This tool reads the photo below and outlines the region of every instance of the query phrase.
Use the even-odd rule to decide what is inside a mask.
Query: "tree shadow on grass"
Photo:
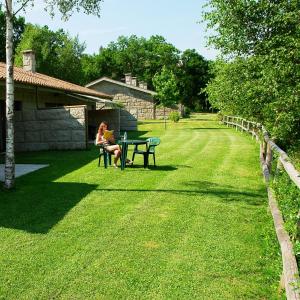
[[[135,189],[127,188],[97,188],[96,191],[115,192],[121,192],[119,193],[127,192],[154,193],[159,193],[172,194],[192,196],[206,196],[204,195],[214,196],[226,202],[230,202],[234,201],[241,202],[254,206],[258,206],[263,204],[267,200],[264,196],[264,190],[250,191],[241,191],[232,186],[226,185],[221,185],[214,183],[206,181],[191,181],[189,182],[183,182],[182,185],[188,188],[176,189],[143,189],[133,188]]]
[[[230,129],[232,128],[224,127],[192,127],[190,128],[185,128],[188,130],[225,130]]]
[[[22,230],[32,233],[46,233],[55,225],[64,218],[65,215],[79,202],[88,194],[98,186],[81,183],[65,183],[51,182],[42,185],[38,184],[35,188],[31,187],[27,187],[21,190],[16,190],[8,192],[2,192],[0,202],[0,227],[10,228]]]
[[[81,168],[93,160],[97,158],[98,151],[96,148],[86,151],[50,151],[30,153],[17,153],[17,163],[50,164],[49,167],[28,174],[16,179],[16,189],[9,191],[0,188],[0,227],[10,228],[22,230],[32,233],[47,233],[54,226],[63,219],[65,215],[87,195],[97,187],[97,185],[73,182],[54,182],[58,179]]]
[[[155,165],[150,165],[146,168],[144,168],[143,164],[137,164],[135,163],[131,166],[127,166],[126,170],[127,169],[139,170],[144,169],[146,172],[147,170],[154,171],[175,171],[182,168],[192,168],[191,166],[185,165],[159,165],[153,166]]]

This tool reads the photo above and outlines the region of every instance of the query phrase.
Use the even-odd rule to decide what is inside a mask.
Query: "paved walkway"
[[[16,172],[15,177],[19,177],[24,175],[38,170],[45,167],[50,166],[46,164],[17,164],[16,167]],[[0,181],[4,181],[4,164],[0,164]]]

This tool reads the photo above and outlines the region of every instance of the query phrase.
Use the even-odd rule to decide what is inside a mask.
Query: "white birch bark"
[[[6,0],[6,145],[5,168],[5,181],[4,185],[8,190],[14,186],[15,176],[15,168],[14,145],[14,92],[13,69],[13,21],[12,0]]]

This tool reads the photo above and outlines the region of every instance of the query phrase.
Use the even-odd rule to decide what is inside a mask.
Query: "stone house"
[[[99,123],[103,120],[107,120],[118,136],[120,129],[120,109],[115,107],[111,96],[106,94],[35,72],[35,56],[33,51],[25,51],[23,54],[23,68],[14,67],[15,97],[15,147],[16,151],[31,151],[55,149],[86,149],[89,140],[94,138],[96,129]],[[4,63],[0,63],[0,152],[5,150],[5,90],[6,66]]]
[[[146,83],[142,81],[138,82],[136,77],[132,77],[131,74],[125,74],[125,82],[117,81],[107,77],[103,77],[88,84],[85,86],[96,91],[110,95],[113,97],[113,101],[121,103],[125,108],[121,111],[121,120],[127,125],[125,129],[128,130],[136,130],[137,120],[154,119],[163,118],[164,113],[163,109],[157,107],[154,97],[156,93],[148,89]],[[173,108],[166,108],[166,116],[172,111],[178,111],[178,107]]]

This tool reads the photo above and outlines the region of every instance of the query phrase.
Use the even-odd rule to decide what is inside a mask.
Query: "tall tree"
[[[259,121],[264,123],[277,141],[283,145],[295,144],[300,138],[300,103],[299,99],[300,89],[300,25],[299,21],[300,13],[299,1],[249,1],[237,0],[230,2],[223,0],[210,0],[211,9],[205,16],[210,27],[214,29],[215,35],[210,38],[210,42],[222,52],[224,61],[217,63],[215,77],[207,89],[210,101],[218,108],[226,112],[236,114]]]
[[[0,61],[5,62],[6,58],[6,16],[2,9],[1,5],[0,8]],[[18,45],[20,41],[25,28],[25,21],[24,17],[18,17],[18,18],[14,16],[13,19],[13,54],[15,54],[15,50]]]
[[[13,18],[20,10],[24,9],[29,2],[29,0],[19,0],[15,2],[21,6],[15,11],[13,9],[13,0],[6,0],[5,3],[6,25],[6,144],[5,167],[5,181],[4,185],[8,190],[14,186],[15,176],[15,167],[14,144],[14,92],[13,69]],[[103,0],[72,0],[74,1],[66,0],[45,0],[46,5],[51,15],[54,15],[54,9],[56,6],[64,19],[70,18],[74,10],[78,11],[83,9],[84,13],[100,16],[100,5]]]
[[[81,66],[81,59],[83,56],[83,52],[85,48],[85,44],[81,44],[78,39],[78,37],[73,38],[62,29],[55,31],[50,30],[46,25],[42,27],[37,25],[27,24],[21,40],[16,50],[16,56],[15,61],[18,66],[22,66],[22,51],[30,49],[34,50],[36,55],[36,67],[37,71],[60,79],[79,84],[82,82],[83,75]]]
[[[119,37],[116,42],[112,42],[105,48],[100,48],[99,53],[95,56],[85,60],[84,68],[86,75],[90,73],[94,76],[87,76],[87,82],[97,79],[98,75],[107,76],[117,80],[123,79],[124,73],[132,73],[140,79],[148,83],[149,88],[153,88],[152,81],[153,76],[162,69],[163,65],[168,65],[168,68],[175,70],[178,66],[180,59],[180,51],[173,45],[169,43],[161,36],[152,36],[148,39],[133,35],[128,37],[122,36]],[[90,67],[92,71],[87,71]]]
[[[180,67],[177,72],[178,83],[180,90],[181,101],[184,105],[189,107],[195,110],[208,110],[210,106],[207,100],[207,94],[203,91],[207,84],[210,78],[209,65],[209,61],[205,60],[202,56],[193,49],[187,49],[182,53]]]
[[[163,66],[162,70],[160,73],[156,73],[154,77],[153,78],[153,84],[157,93],[156,95],[156,99],[158,100],[160,105],[163,106],[164,110],[165,130],[166,128],[166,118],[165,111],[166,107],[170,107],[175,104],[178,103],[179,99],[179,92],[175,75],[172,71]]]

